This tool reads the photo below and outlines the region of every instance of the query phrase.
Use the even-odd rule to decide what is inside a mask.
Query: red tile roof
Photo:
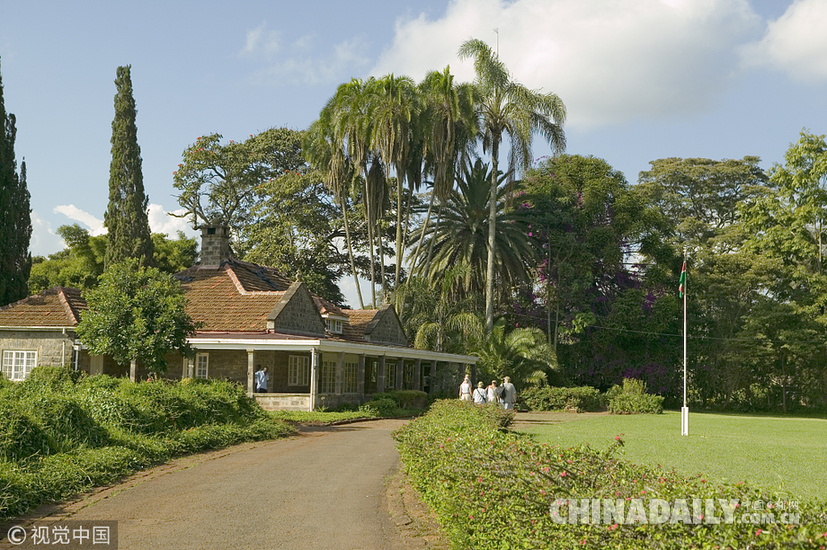
[[[61,287],[53,287],[41,293],[0,308],[0,326],[25,327],[74,327],[79,323],[81,313],[89,308],[78,289]]]

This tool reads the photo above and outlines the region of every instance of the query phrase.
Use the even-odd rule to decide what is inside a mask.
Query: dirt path
[[[16,524],[49,524],[62,520],[118,520],[118,548],[123,549],[249,549],[379,549],[398,550],[442,546],[435,538],[422,535],[419,526],[428,514],[421,510],[399,476],[392,476],[398,466],[398,456],[389,433],[404,421],[386,420],[333,427],[304,429],[302,435],[290,439],[244,445],[185,458],[136,475],[117,486],[96,491],[73,502],[39,509],[33,516],[18,519]],[[15,548],[4,542],[0,548]]]

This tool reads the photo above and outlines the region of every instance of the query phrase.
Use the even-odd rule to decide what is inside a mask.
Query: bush
[[[47,437],[54,441],[57,452],[64,452],[72,450],[80,446],[95,447],[104,445],[108,440],[108,435],[106,431],[77,400],[71,397],[45,392],[25,401],[29,416],[38,422],[43,429]]]
[[[360,411],[371,417],[390,417],[399,416],[400,410],[395,400],[389,397],[379,397],[362,404],[359,408]]]
[[[623,444],[620,438],[604,453],[583,446],[566,449],[536,443],[528,437],[503,431],[504,420],[494,407],[480,407],[453,400],[435,403],[429,412],[393,433],[402,462],[412,484],[432,508],[455,548],[582,548],[588,550],[611,548],[631,549],[734,548],[817,548],[825,542],[824,526],[827,521],[827,505],[815,505],[801,511],[800,525],[764,524],[759,530],[747,523],[694,524],[672,523],[621,525],[558,523],[566,511],[553,518],[552,504],[576,498],[600,498],[622,503],[634,498],[673,500],[681,498],[716,499],[735,499],[742,501],[772,500],[772,496],[743,485],[713,486],[698,476],[685,477],[673,471],[630,464],[614,458],[612,453]]]
[[[25,409],[19,402],[0,402],[0,460],[5,460],[11,462],[26,460],[30,458],[49,454],[53,451],[54,441],[50,439],[38,423],[28,416]]]
[[[624,379],[623,386],[614,386],[606,393],[609,400],[609,411],[613,414],[638,414],[642,413],[659,414],[663,413],[663,397],[646,393],[646,386],[644,382],[636,379]]]
[[[578,387],[547,387],[533,387],[523,390],[519,396],[522,403],[532,411],[542,411],[561,410],[577,412],[591,412],[603,410],[606,405],[607,399],[596,389],[588,386]]]
[[[385,398],[390,398],[394,400],[399,408],[406,409],[423,409],[427,408],[428,398],[428,394],[422,391],[414,390],[390,390],[383,393],[374,393],[371,398],[374,400]]]

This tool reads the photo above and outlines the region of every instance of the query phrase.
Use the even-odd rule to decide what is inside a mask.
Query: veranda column
[[[317,348],[311,348],[311,360],[310,383],[310,409],[311,411],[315,410],[318,390],[318,360],[319,354]]]
[[[438,360],[432,360],[431,363],[429,377],[429,393],[432,394],[436,393],[436,384],[438,368],[438,364],[439,364]]]
[[[359,396],[364,396],[365,390],[365,373],[366,359],[364,354],[360,354],[358,357],[357,384],[357,392],[361,395]]]
[[[403,390],[404,367],[405,359],[401,357],[397,359],[396,370],[396,375],[395,386],[397,390]]]
[[[254,394],[255,364],[254,360],[255,358],[255,351],[251,349],[247,349],[247,388],[248,394],[251,398]]]
[[[335,394],[340,395],[342,394],[343,386],[343,382],[344,360],[345,352],[340,352],[337,356],[336,370],[335,375],[335,383],[334,390]]]
[[[385,391],[385,377],[386,363],[386,359],[384,355],[379,357],[377,373],[377,393],[381,393]]]
[[[422,387],[421,382],[421,359],[416,359],[414,363],[413,382],[413,390],[421,390]]]

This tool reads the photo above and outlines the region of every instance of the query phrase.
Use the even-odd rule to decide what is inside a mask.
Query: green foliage
[[[153,268],[138,267],[137,261],[129,260],[109,267],[101,277],[99,287],[86,293],[89,310],[83,316],[77,328],[78,336],[94,355],[110,355],[120,364],[126,364],[133,360],[141,361],[151,372],[161,373],[166,371],[165,354],[177,350],[187,357],[192,352],[186,338],[194,333],[196,328],[185,309],[186,301],[179,283],[170,275]]]
[[[204,224],[216,224],[227,225],[239,233],[256,199],[256,190],[262,185],[278,178],[289,172],[304,171],[305,163],[301,155],[301,133],[284,128],[272,128],[241,142],[221,143],[222,136],[216,133],[200,137],[183,152],[182,161],[173,175],[174,187],[181,192],[178,199],[193,227],[197,228]]]
[[[516,328],[506,333],[506,320],[501,317],[494,326],[492,331],[475,352],[479,357],[478,365],[482,373],[498,378],[509,376],[519,391],[525,387],[542,384],[548,381],[550,375],[556,375],[557,363],[553,349],[547,344],[545,335],[538,328]]]
[[[154,257],[157,268],[163,272],[174,274],[195,265],[198,252],[198,245],[196,239],[187,237],[183,232],[179,230],[176,239],[169,239],[166,234],[158,233],[153,233],[151,236],[154,247]]]
[[[400,409],[397,403],[393,398],[381,396],[384,394],[379,394],[370,401],[364,403],[359,407],[359,411],[368,415],[368,416],[384,418],[389,417],[399,416]]]
[[[136,112],[131,79],[131,65],[117,67],[117,76],[115,82],[117,90],[114,101],[115,115],[112,123],[111,156],[109,186],[109,203],[104,218],[104,225],[108,228],[107,239],[106,265],[111,265],[129,258],[135,259],[143,266],[154,266],[154,248],[148,221],[148,197],[145,193],[142,174],[140,148],[137,141]]]
[[[63,369],[45,369],[39,366],[25,382],[1,389],[0,412],[0,519],[17,516],[44,502],[65,498],[94,486],[113,482],[120,477],[177,455],[227,446],[241,442],[277,438],[293,432],[288,426],[264,412],[238,385],[215,380],[192,383],[151,382],[141,383],[99,375],[76,380]]]
[[[388,398],[392,399],[400,409],[426,409],[428,395],[424,391],[414,390],[387,390],[383,393],[373,393],[370,399],[374,400]]]
[[[30,209],[30,194],[27,187],[25,159],[21,164],[18,174],[14,148],[16,136],[16,116],[5,111],[2,80],[0,75],[0,244],[0,307],[28,296],[27,283],[32,263],[32,258],[29,249],[32,231]]]
[[[548,411],[561,410],[577,412],[591,412],[603,410],[607,403],[607,398],[595,388],[587,386],[579,387],[559,387],[546,386],[542,387],[530,387],[523,390],[519,395],[521,402],[527,406],[530,411]]]
[[[453,400],[435,403],[430,412],[393,433],[406,472],[412,483],[435,512],[454,548],[519,548],[652,549],[707,548],[716,545],[738,548],[816,548],[826,540],[823,527],[827,518],[827,505],[813,505],[801,511],[801,525],[766,524],[761,526],[760,533],[749,523],[713,524],[666,523],[643,525],[568,524],[555,522],[550,513],[552,503],[580,498],[643,499],[737,499],[742,502],[759,500],[772,501],[772,496],[742,484],[717,486],[698,476],[686,477],[674,471],[628,463],[613,457],[614,451],[624,444],[620,436],[608,450],[599,452],[583,446],[566,449],[538,444],[528,437],[503,431],[509,417],[496,407],[480,407]]]
[[[646,383],[640,380],[624,378],[622,387],[616,385],[607,392],[608,403],[609,411],[613,414],[638,414],[642,413],[659,414],[663,413],[663,404],[664,398],[661,396],[648,394],[646,390]]]

